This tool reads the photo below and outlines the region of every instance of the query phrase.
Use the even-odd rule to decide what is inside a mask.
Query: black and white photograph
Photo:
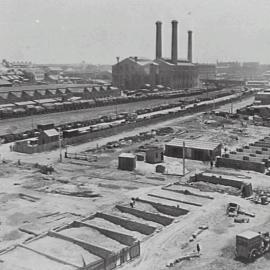
[[[270,0],[0,0],[0,252],[0,270],[270,270]]]

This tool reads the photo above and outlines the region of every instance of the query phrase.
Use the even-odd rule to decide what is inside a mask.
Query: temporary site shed
[[[135,155],[134,155],[130,153],[123,153],[119,155],[118,160],[118,169],[123,170],[133,171],[136,167],[136,159]]]
[[[165,145],[165,155],[171,157],[175,157],[182,158],[183,156],[183,151],[185,155],[185,158],[190,159],[196,160],[207,161],[214,160],[216,156],[220,156],[221,152],[222,144],[218,142],[211,141],[197,140],[185,140],[176,138],[169,142]],[[183,148],[185,148],[184,152]],[[185,144],[185,146],[182,145]]]
[[[145,161],[152,164],[159,163],[163,162],[164,158],[164,151],[162,147],[155,146],[151,146],[145,150]]]

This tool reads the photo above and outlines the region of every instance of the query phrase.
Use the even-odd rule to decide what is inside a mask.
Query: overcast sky
[[[155,54],[155,21],[159,20],[163,21],[163,56],[170,56],[171,36],[171,20],[176,19],[179,23],[179,41],[179,54],[180,58],[186,58],[187,32],[190,29],[194,31],[193,40],[193,62],[213,62],[217,60],[259,61],[263,63],[270,63],[270,0],[0,0],[0,59],[17,60],[25,60],[37,63],[77,63],[83,61],[98,64],[114,64],[116,56],[123,58],[129,56],[142,56],[154,58]]]

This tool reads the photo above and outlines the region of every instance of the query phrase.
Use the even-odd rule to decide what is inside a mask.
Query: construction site
[[[5,58],[0,65],[0,270],[183,270],[269,270],[270,248],[270,66],[266,64],[269,40],[264,41],[269,14],[253,3],[215,4],[214,0],[204,6],[176,0],[169,4],[162,1],[117,1],[116,5],[108,1],[85,1],[44,3],[13,6],[6,0],[1,17],[3,41],[0,46]],[[236,62],[247,57],[263,62]],[[26,61],[26,57],[32,57],[38,64]],[[13,61],[12,57],[23,57],[23,61]],[[102,61],[108,61],[108,65],[93,64]],[[58,64],[57,61],[70,62],[75,64]],[[237,61],[225,62],[233,56]],[[151,58],[151,46],[156,49]],[[193,44],[197,51],[193,55]]]
[[[209,103],[195,113],[180,116],[172,114],[165,118],[139,125],[124,129],[63,148],[31,154],[10,151],[11,142],[0,145],[1,157],[1,195],[0,265],[2,269],[22,270],[47,269],[118,269],[174,269],[267,269],[269,254],[260,248],[249,250],[242,256],[243,248],[236,254],[236,249],[247,239],[261,239],[259,232],[266,232],[270,230],[269,207],[270,186],[268,172],[270,155],[269,128],[255,125],[253,120],[235,111],[254,102],[254,96],[249,95],[240,99],[236,99],[223,105]],[[254,232],[245,235],[246,230]]]

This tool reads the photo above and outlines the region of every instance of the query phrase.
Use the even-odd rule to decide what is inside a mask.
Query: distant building
[[[198,76],[199,80],[212,80],[216,79],[216,64],[215,64],[200,63],[196,64],[198,72]]]
[[[138,89],[142,87],[146,84],[156,85],[156,80],[158,69],[158,64],[151,60],[146,58],[134,57],[128,57],[112,67],[113,79],[113,85],[121,89]]]
[[[238,62],[217,62],[216,69],[217,77],[220,79],[232,79],[230,80],[241,79],[242,77],[242,71],[241,64]]]
[[[258,78],[259,74],[259,68],[260,66],[259,62],[244,62],[242,65],[242,73],[243,79],[248,80],[256,80]]]
[[[25,76],[28,77],[29,80],[35,82],[40,82],[44,81],[45,77],[45,73],[43,69],[34,67],[29,68],[25,69],[24,70]]]
[[[159,65],[157,80],[157,84],[167,86],[172,88],[173,89],[180,89],[191,88],[197,86],[198,80],[198,73],[196,65],[193,64],[187,61],[184,61],[178,60],[177,63],[171,63],[173,62],[169,59],[165,59],[161,58],[156,60],[156,61]]]
[[[113,85],[116,86],[122,90],[143,88],[145,84],[149,84],[153,87],[161,85],[175,89],[191,88],[197,86],[198,82],[198,75],[197,66],[192,63],[192,32],[188,31],[188,49],[187,60],[179,60],[178,57],[177,32],[177,21],[172,21],[172,43],[171,58],[166,58],[162,57],[162,43],[161,22],[156,22],[156,56],[155,60],[139,57],[129,57],[119,62],[119,57],[118,59],[118,63],[112,67],[112,73]]]
[[[265,71],[262,75],[263,79],[269,81],[270,81],[270,70]]]
[[[13,86],[11,85],[13,84],[8,81],[0,78],[0,87],[8,87]]]

